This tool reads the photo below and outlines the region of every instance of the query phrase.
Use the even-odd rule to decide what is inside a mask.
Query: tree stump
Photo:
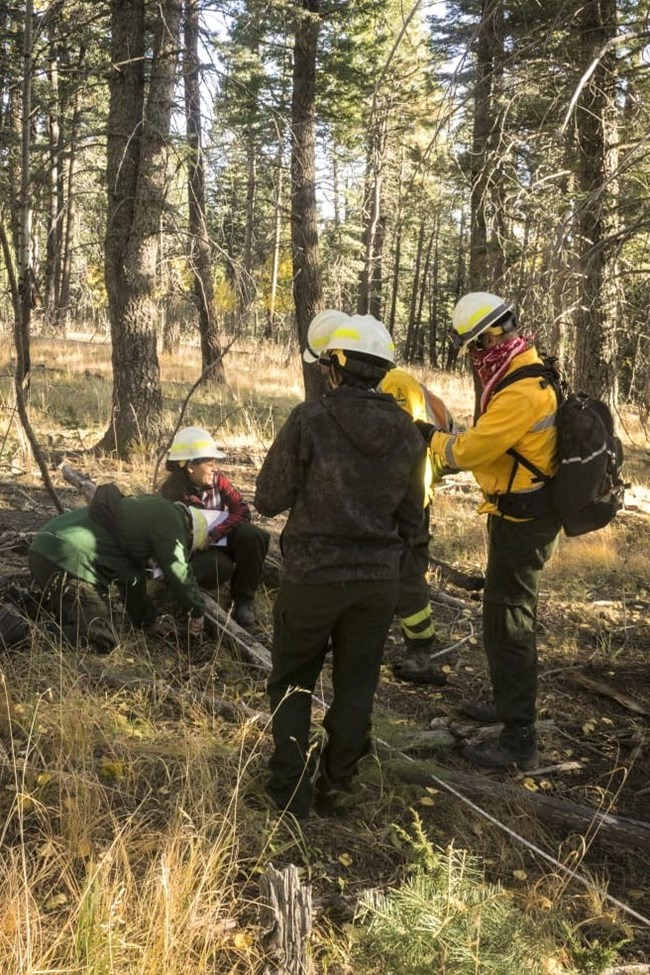
[[[260,880],[261,922],[264,933],[263,939],[269,958],[264,972],[270,975],[309,975],[311,968],[308,952],[308,943],[312,925],[312,901],[310,888],[301,884],[298,868],[292,864],[280,872],[270,865]]]

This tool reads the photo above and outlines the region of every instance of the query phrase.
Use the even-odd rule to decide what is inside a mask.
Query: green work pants
[[[556,548],[560,526],[554,515],[523,522],[510,521],[491,514],[488,519],[489,546],[483,603],[483,636],[498,717],[507,725],[531,725],[536,717],[537,676],[538,661],[536,635],[537,603],[542,568]]]
[[[405,643],[412,649],[417,649],[419,643],[430,641],[434,635],[428,579],[430,530],[429,532],[430,513],[428,505],[423,511],[421,524],[415,542],[406,555],[400,570],[397,611]]]
[[[43,591],[43,606],[49,611],[60,628],[60,633],[72,647],[89,648],[99,654],[109,653],[117,646],[120,638],[113,621],[109,595],[74,577],[65,572],[38,553],[30,552],[28,557],[31,575]]]
[[[347,787],[356,772],[358,761],[370,748],[371,713],[386,637],[395,610],[398,580],[366,580],[325,584],[282,583],[274,607],[274,630],[272,654],[272,672],[268,682],[274,749],[269,765],[270,775],[268,791],[276,803],[301,818],[308,814],[311,794],[309,759],[312,693],[323,665],[330,638],[333,652],[333,698],[324,720],[327,742],[321,758],[321,773],[332,784]]]

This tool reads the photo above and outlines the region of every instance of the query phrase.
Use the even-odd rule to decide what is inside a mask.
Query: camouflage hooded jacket
[[[286,581],[308,583],[397,578],[404,549],[412,544],[421,523],[423,500],[424,442],[409,416],[388,395],[342,385],[317,401],[304,402],[294,409],[278,434],[258,475],[254,505],[261,514],[272,516],[289,509],[288,519],[281,539]]]

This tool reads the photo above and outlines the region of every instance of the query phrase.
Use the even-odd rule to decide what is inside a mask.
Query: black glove
[[[429,444],[434,433],[440,431],[440,427],[435,424],[420,420],[414,420],[415,425],[418,429],[427,445]]]

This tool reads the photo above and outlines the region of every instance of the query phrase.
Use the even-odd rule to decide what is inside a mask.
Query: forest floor
[[[139,638],[127,641],[106,659],[58,651],[38,637],[30,650],[0,654],[9,718],[0,724],[0,817],[6,849],[24,852],[15,876],[33,874],[30,897],[41,904],[42,959],[56,958],[66,927],[80,920],[70,907],[74,891],[84,890],[88,871],[107,861],[118,834],[136,824],[134,876],[166,847],[163,833],[173,819],[199,807],[213,831],[235,808],[229,878],[239,907],[218,931],[228,962],[184,969],[188,974],[256,970],[250,958],[260,875],[266,865],[298,864],[313,892],[322,970],[343,975],[350,970],[343,944],[362,892],[399,886],[410,857],[399,827],[409,835],[416,813],[436,849],[466,849],[479,858],[486,877],[509,888],[533,920],[560,907],[573,922],[572,937],[619,947],[621,960],[639,964],[650,960],[650,929],[633,915],[650,916],[650,848],[646,840],[617,840],[595,823],[598,812],[647,823],[650,798],[648,655],[650,648],[650,518],[645,485],[650,484],[650,454],[639,445],[630,448],[635,482],[628,507],[606,530],[578,539],[565,539],[544,574],[539,611],[540,676],[539,681],[540,769],[526,774],[478,773],[460,754],[466,736],[497,733],[472,726],[458,711],[461,701],[487,699],[489,688],[481,642],[480,594],[454,585],[438,570],[431,571],[431,596],[439,639],[458,648],[441,659],[449,680],[444,688],[401,683],[392,672],[402,650],[398,626],[392,627],[373,714],[375,736],[433,778],[430,784],[406,784],[396,762],[374,755],[363,763],[353,806],[344,820],[311,819],[302,827],[250,806],[249,798],[262,793],[270,742],[264,675],[237,660],[216,637],[206,643],[200,660],[189,661],[182,651]],[[481,574],[485,551],[485,525],[476,514],[478,495],[471,478],[460,474],[440,487],[432,509],[432,555],[473,577]],[[11,580],[27,580],[26,552],[31,534],[56,512],[31,470],[0,481],[0,573]],[[285,519],[259,519],[272,533],[269,577],[257,600],[259,624],[254,637],[269,648],[275,571],[279,563],[278,536]],[[231,480],[251,499],[258,461],[257,452],[234,443],[223,466]],[[558,824],[535,809],[535,797],[563,799],[593,813],[592,825]],[[200,685],[246,718],[234,720],[173,696],[174,690]],[[82,453],[70,462],[98,480],[142,483],[142,474],[107,461],[99,476]],[[479,796],[454,785],[471,803],[446,789],[445,771],[482,777],[488,788]],[[64,505],[80,505],[80,497],[54,475]],[[326,667],[317,697],[327,699],[329,678]],[[315,703],[315,728],[319,728],[323,707]],[[70,866],[63,869],[63,851],[72,849]],[[137,691],[129,690],[126,678],[143,682]],[[6,921],[0,932],[7,941],[13,936]],[[113,893],[112,913],[122,894]]]
[[[375,759],[368,759],[360,776],[358,797],[361,808],[346,821],[309,820],[300,839],[286,837],[272,858],[276,866],[302,859],[314,889],[318,910],[331,925],[351,922],[360,892],[397,883],[404,858],[389,831],[394,823],[407,830],[416,810],[436,848],[465,847],[483,859],[487,877],[514,889],[531,909],[563,899],[588,937],[606,943],[627,941],[622,956],[638,962],[650,959],[649,932],[598,893],[604,891],[646,917],[650,915],[647,878],[650,873],[650,850],[601,838],[595,824],[588,830],[549,823],[495,793],[476,802],[512,832],[507,833],[434,782],[433,787],[405,786]],[[577,579],[562,592],[545,581],[539,617],[541,756],[542,771],[523,775],[486,774],[488,778],[528,792],[565,799],[592,810],[647,822],[650,797],[650,743],[646,732],[650,705],[647,672],[650,632],[647,621],[650,598],[644,578],[628,572],[623,563],[605,563],[591,579]],[[480,637],[480,595],[450,584],[437,571],[432,574],[432,602],[440,639],[449,645],[466,638],[459,649],[441,659],[449,682],[442,688],[402,683],[393,674],[392,665],[403,653],[397,626],[391,632],[375,707],[375,733],[444,781],[445,769],[475,772],[461,756],[462,740],[478,731],[457,711],[461,701],[486,699],[488,684]],[[41,489],[6,482],[0,486],[0,572],[14,579],[26,576],[25,549],[31,533],[53,514],[48,497]],[[650,518],[629,511],[598,539],[599,544],[623,550],[650,551]],[[266,709],[263,678],[241,673],[215,656],[215,683],[228,682],[230,696],[263,713]],[[163,648],[143,661],[127,656],[129,672],[164,681],[183,682],[188,672]],[[265,645],[270,645],[272,587],[259,598],[260,624],[255,636]],[[524,844],[528,841],[588,879],[589,890],[570,880]],[[262,790],[267,741],[245,776],[244,794]],[[243,464],[228,471],[249,497],[252,491],[252,471]],[[429,742],[423,733],[434,727],[452,732],[450,743]],[[253,835],[242,837],[242,857],[255,856]],[[275,533],[272,553],[276,553],[281,517],[266,525]],[[73,491],[61,489],[65,504],[78,504]],[[26,663],[12,653],[6,673]],[[116,651],[116,672],[124,673],[125,657]],[[479,565],[455,566],[475,575]],[[250,812],[249,818],[263,817],[268,824],[268,813]],[[564,541],[566,547],[591,543]],[[431,526],[435,540],[437,516]]]

